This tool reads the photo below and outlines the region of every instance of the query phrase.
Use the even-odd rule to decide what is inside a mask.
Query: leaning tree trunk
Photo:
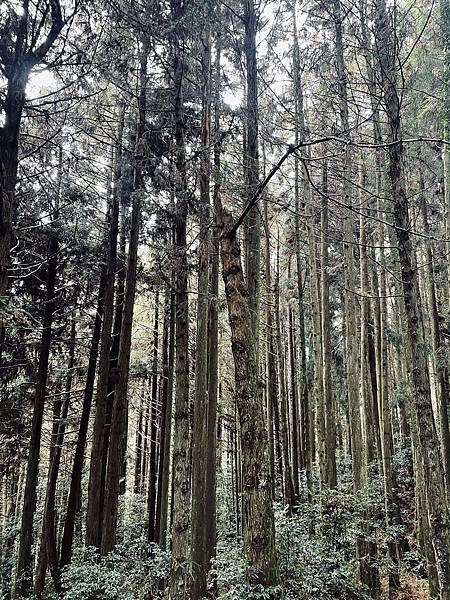
[[[239,244],[234,233],[229,234],[233,224],[232,215],[222,207],[221,214],[222,233],[220,247],[224,283],[229,315],[235,371],[235,392],[239,418],[242,460],[244,528],[243,537],[245,558],[249,566],[249,578],[266,587],[274,584],[278,581],[277,562],[275,547],[274,515],[272,506],[268,440],[263,404],[263,391],[257,366],[256,339],[254,335],[248,299],[248,292],[243,276]]]

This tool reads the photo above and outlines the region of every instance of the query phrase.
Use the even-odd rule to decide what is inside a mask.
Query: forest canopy
[[[0,597],[4,600],[202,600],[450,599],[450,0],[137,0],[4,0],[0,6]]]

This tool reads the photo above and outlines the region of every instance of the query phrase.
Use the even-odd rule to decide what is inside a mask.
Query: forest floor
[[[430,600],[429,590],[427,581],[416,577],[415,575],[410,574],[401,578],[401,588],[395,596],[395,600]],[[382,598],[388,598],[387,593]]]

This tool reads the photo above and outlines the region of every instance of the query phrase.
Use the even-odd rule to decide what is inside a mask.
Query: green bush
[[[95,548],[77,548],[74,553],[72,564],[63,572],[62,581],[64,592],[62,598],[66,600],[121,600],[125,598],[131,600],[145,600],[151,590],[154,598],[162,595],[163,583],[168,574],[169,562],[169,556],[156,545],[148,545],[143,538],[138,538],[132,543],[116,547],[115,552],[103,557],[99,555]]]

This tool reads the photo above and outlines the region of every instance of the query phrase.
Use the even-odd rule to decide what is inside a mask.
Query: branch
[[[50,0],[51,14],[52,25],[47,36],[40,46],[35,50],[30,50],[27,59],[33,64],[37,64],[43,59],[54,43],[62,29],[64,24],[62,16],[60,1],[58,0]]]
[[[264,190],[273,177],[280,169],[289,156],[295,153],[302,148],[324,143],[332,141],[341,143],[353,147],[371,149],[387,148],[405,143],[413,143],[420,142],[437,143],[446,145],[450,145],[450,141],[439,138],[430,138],[420,137],[408,139],[400,139],[389,142],[376,144],[367,144],[354,142],[335,136],[329,135],[318,139],[289,146],[287,150],[273,167],[265,178],[258,186],[255,193],[233,225],[226,234],[229,237],[234,237],[237,231],[252,208],[256,204]]]

